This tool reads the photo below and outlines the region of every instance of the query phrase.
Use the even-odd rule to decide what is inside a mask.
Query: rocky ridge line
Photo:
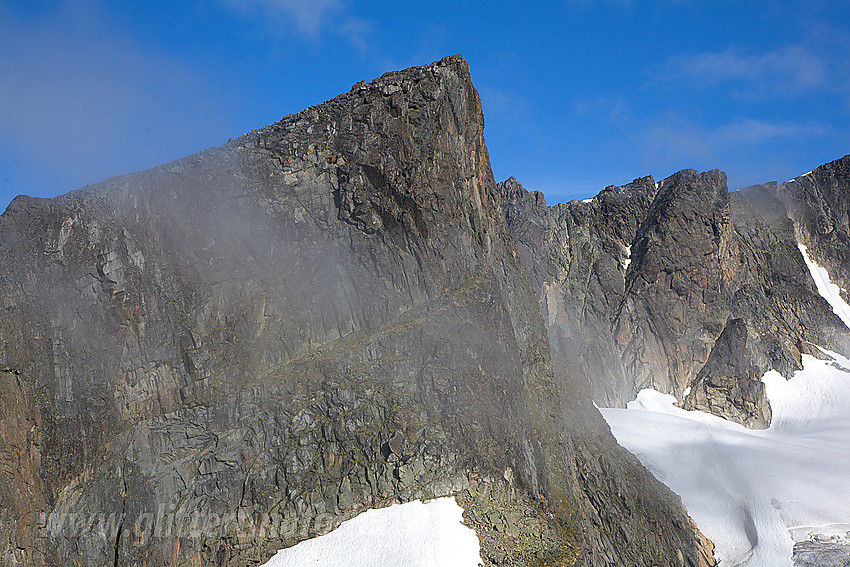
[[[712,565],[711,548],[688,519],[679,500],[615,443],[585,392],[553,369],[543,323],[504,216],[484,144],[482,109],[465,61],[456,56],[355,85],[350,92],[221,146],[145,172],[122,176],[52,199],[16,198],[0,218],[0,387],[10,401],[0,416],[5,468],[0,469],[0,561],[23,565],[259,564],[280,548],[326,532],[365,508],[452,494],[468,499],[487,543],[482,553],[488,565]]]
[[[764,428],[770,423],[770,409],[759,377],[771,368],[788,377],[801,368],[801,354],[821,355],[812,344],[844,352],[848,347],[848,330],[818,293],[796,244],[800,242],[814,247],[816,260],[846,285],[847,201],[849,156],[786,183],[756,186],[729,193],[722,172],[684,170],[656,184],[650,176],[621,187],[610,186],[592,199],[547,207],[541,193],[526,191],[513,177],[500,185],[506,219],[537,291],[553,354],[554,367],[586,389],[597,404],[620,408],[641,389],[649,387],[674,395],[688,408],[705,410],[751,427]]]

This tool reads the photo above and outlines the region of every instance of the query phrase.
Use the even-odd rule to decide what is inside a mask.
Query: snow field
[[[601,409],[619,443],[637,456],[657,478],[681,496],[686,507],[704,534],[716,543],[716,556],[724,566],[774,567],[791,564],[793,544],[815,534],[844,535],[850,527],[850,360],[826,351],[834,360],[825,361],[804,355],[804,368],[788,381],[772,370],[763,377],[774,418],[768,430],[754,431],[712,415],[678,408],[675,397],[644,389],[626,409]]]
[[[277,553],[262,567],[476,567],[480,564],[479,543],[475,531],[461,523],[463,510],[451,496],[425,502],[415,501],[379,509],[370,509],[343,523],[335,530],[325,535],[305,541]]]
[[[715,554],[723,566],[774,567],[791,564],[793,544],[818,536],[850,536],[850,360],[836,353],[820,349],[831,360],[821,360],[804,354],[802,361],[804,368],[787,381],[776,371],[766,372],[762,379],[773,414],[769,429],[756,432],[718,417],[677,407],[675,397],[644,389],[625,409],[600,409],[619,443],[634,454],[659,479],[679,495],[700,528],[716,545]],[[809,258],[805,245],[797,244],[820,294],[850,329],[850,308],[825,270]]]

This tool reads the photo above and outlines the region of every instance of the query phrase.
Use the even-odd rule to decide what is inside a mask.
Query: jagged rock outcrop
[[[746,323],[742,318],[736,318],[729,321],[715,343],[705,364],[697,375],[686,399],[687,406],[723,416],[748,426],[766,426],[770,420],[770,407],[765,401],[764,387],[760,380],[763,373],[754,363],[752,352],[748,344],[748,331]]]
[[[731,258],[736,252],[731,233],[729,202],[724,175],[717,170],[699,174],[692,170],[684,170],[661,182],[655,198],[636,235],[632,248],[632,262],[626,274],[626,293],[615,322],[615,340],[622,350],[626,374],[635,378],[636,388],[655,387],[659,381],[665,390],[682,391],[707,358],[713,341],[720,333],[728,313],[729,285],[735,274],[730,272]]]
[[[545,327],[504,217],[483,139],[483,113],[465,61],[457,56],[359,84],[346,94],[215,148],[151,170],[112,179],[54,199],[16,198],[0,219],[0,389],[6,401],[0,417],[0,562],[19,565],[258,564],[279,548],[325,532],[364,508],[456,493],[469,504],[486,544],[482,553],[488,565],[712,565],[711,551],[674,496],[618,446],[590,402],[583,374],[553,373]],[[625,209],[621,228],[631,239],[638,223]]]
[[[797,228],[799,240],[809,249],[811,255],[819,265],[825,267],[839,287],[845,300],[850,299],[846,290],[850,287],[850,274],[846,268],[850,263],[850,155],[818,167],[811,172],[776,186],[770,185],[782,200]]]
[[[814,345],[842,350],[847,344],[847,330],[815,288],[796,243],[812,243],[830,273],[846,274],[847,261],[837,252],[850,237],[846,227],[847,157],[787,183],[756,186],[729,194],[723,173],[684,170],[656,184],[650,176],[621,187],[608,187],[593,199],[547,207],[541,194],[525,191],[513,178],[500,184],[506,218],[538,293],[553,352],[555,372],[574,382],[586,377],[584,386],[599,405],[623,406],[642,388],[651,387],[677,396],[687,408],[703,409],[752,427],[766,427],[771,417],[760,375],[772,368],[788,377],[801,367],[801,353],[820,355]]]

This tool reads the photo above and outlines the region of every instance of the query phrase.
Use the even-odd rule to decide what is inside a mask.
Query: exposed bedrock
[[[848,267],[847,162],[844,158],[784,184],[766,184],[729,193],[723,172],[683,170],[656,184],[650,176],[621,187],[608,187],[594,198],[547,207],[541,193],[527,191],[513,178],[499,184],[507,221],[532,280],[548,332],[556,374],[561,370],[576,388],[584,388],[598,405],[622,406],[647,386],[674,395],[688,408],[705,410],[758,429],[769,425],[770,410],[760,378],[766,370],[775,369],[788,378],[801,367],[801,353],[821,355],[813,345],[846,351],[847,329],[818,292],[796,244],[811,244],[817,260],[844,286]]]
[[[675,497],[617,445],[592,405],[586,370],[553,363],[537,300],[540,277],[529,279],[506,223],[484,142],[482,109],[465,60],[456,56],[355,85],[350,92],[207,151],[153,169],[112,179],[51,200],[17,197],[0,219],[0,389],[5,401],[0,417],[0,563],[25,565],[257,565],[281,547],[321,534],[365,508],[457,493],[474,512],[487,565],[711,565],[711,551]],[[633,240],[644,218],[625,211],[615,244]],[[620,295],[600,304],[599,322],[626,297],[625,286],[609,274]],[[609,321],[596,343],[613,338]]]

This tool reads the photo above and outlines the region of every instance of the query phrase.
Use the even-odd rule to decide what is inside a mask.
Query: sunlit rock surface
[[[592,199],[547,207],[542,194],[525,190],[514,178],[499,184],[507,222],[535,287],[551,344],[555,370],[578,388],[584,388],[600,406],[621,407],[645,387],[674,395],[689,408],[704,410],[754,428],[768,427],[771,411],[759,376],[773,369],[788,377],[801,368],[802,354],[820,355],[811,343],[844,352],[848,345],[847,327],[819,294],[797,244],[812,242],[821,255],[816,258],[838,275],[838,286],[845,286],[849,264],[842,243],[849,239],[846,210],[850,207],[848,156],[786,183],[755,186],[729,194],[724,173],[685,170],[657,183],[649,176],[622,187],[609,186]]]
[[[482,539],[481,557],[486,564],[707,565],[711,553],[674,496],[613,441],[584,388],[553,374],[545,331],[530,282],[505,224],[484,141],[482,109],[465,61],[457,56],[355,85],[351,92],[212,149],[154,169],[105,181],[52,200],[17,197],[0,219],[0,389],[6,402],[0,417],[0,562],[25,565],[260,564],[280,549],[327,532],[363,510],[398,502],[456,494]]]

